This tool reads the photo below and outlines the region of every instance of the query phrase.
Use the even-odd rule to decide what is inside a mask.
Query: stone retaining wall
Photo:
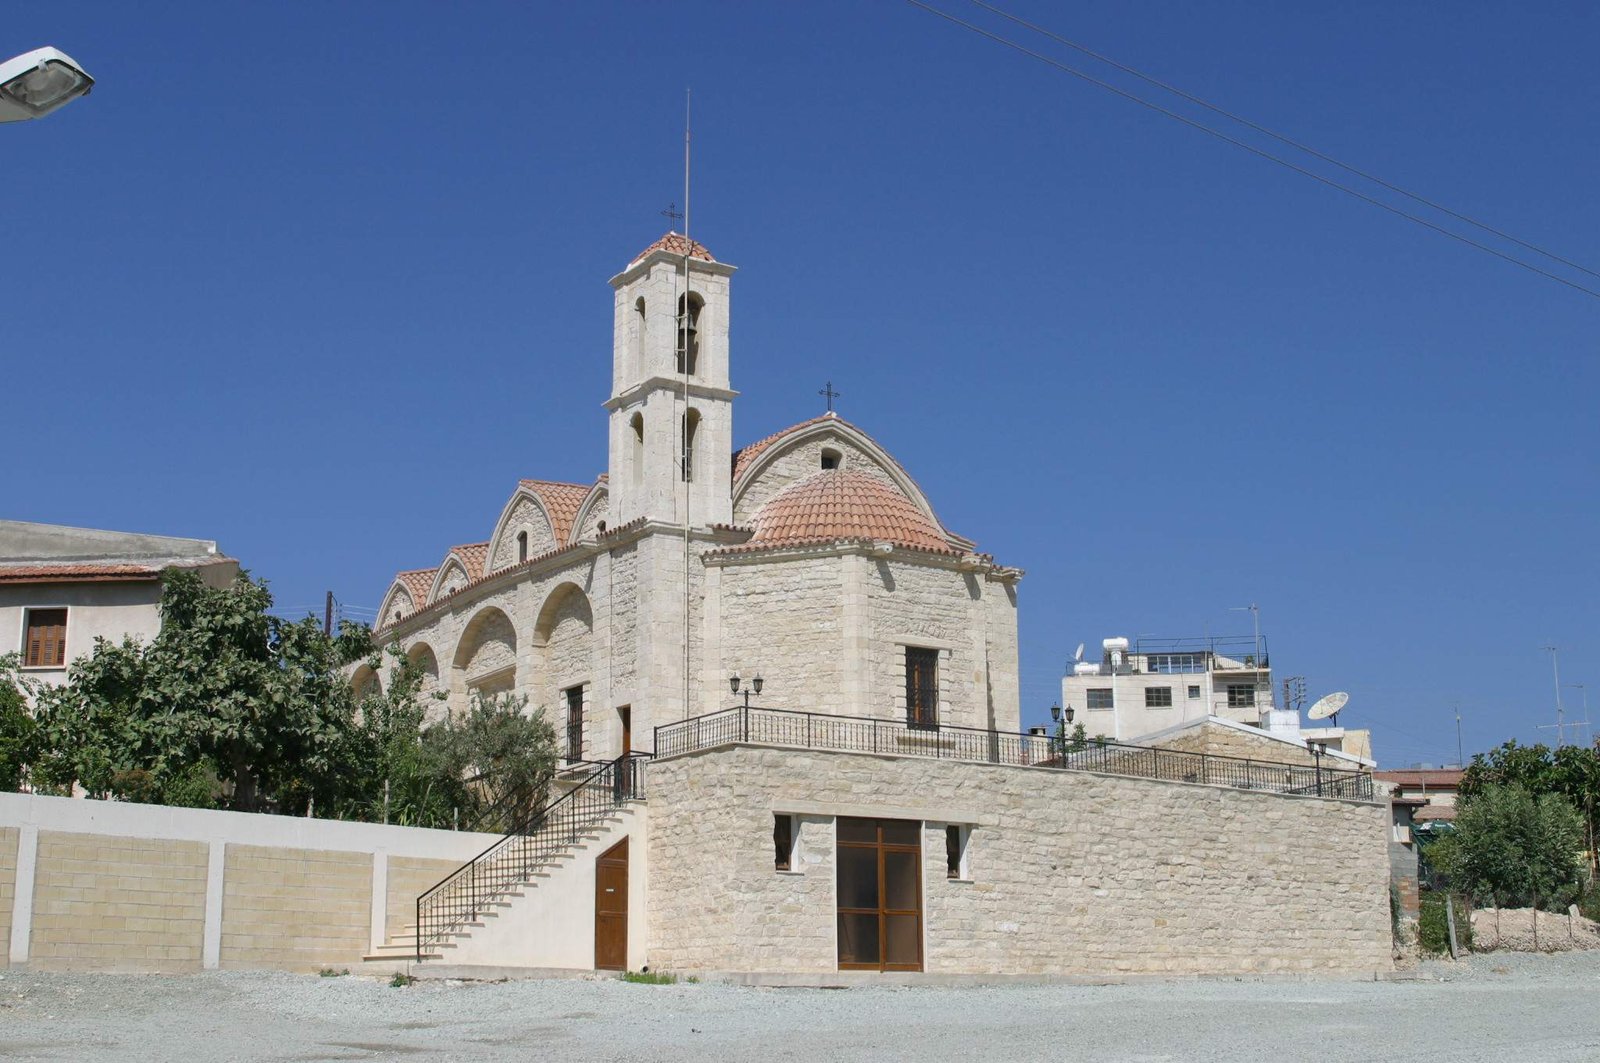
[[[654,762],[650,768],[651,965],[680,971],[819,972],[836,970],[833,816],[876,816],[923,821],[924,966],[930,972],[973,974],[1103,975],[1154,973],[1372,972],[1391,968],[1387,849],[1388,813],[1381,805],[1074,772],[841,753],[732,747]],[[775,871],[771,831],[775,812],[800,815],[800,838],[793,872]],[[945,825],[969,827],[966,879],[950,880],[945,873]]]

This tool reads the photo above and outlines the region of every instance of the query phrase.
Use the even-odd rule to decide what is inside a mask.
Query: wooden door
[[[631,706],[623,706],[618,709],[622,732],[621,755],[627,755],[631,753],[632,749]]]
[[[599,970],[625,970],[627,966],[628,920],[628,838],[624,839],[600,855],[596,862],[595,927],[595,968]]]
[[[837,822],[837,923],[839,968],[888,971],[917,971],[922,969],[922,937],[920,823],[912,821],[838,817]]]

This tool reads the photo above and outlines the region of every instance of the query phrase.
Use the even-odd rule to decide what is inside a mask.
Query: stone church
[[[383,601],[378,637],[419,661],[449,712],[466,708],[474,692],[524,694],[563,734],[564,774],[546,806],[462,865],[432,865],[436,884],[408,893],[399,862],[373,873],[374,962],[450,970],[652,969],[749,979],[836,981],[842,972],[1030,976],[1338,970],[1369,974],[1389,967],[1387,811],[1374,801],[1370,774],[1276,759],[1272,750],[1173,749],[1020,732],[1016,592],[1021,575],[946,526],[908,471],[862,430],[830,413],[734,448],[729,266],[683,236],[669,232],[613,276],[614,319],[607,469],[589,485],[526,479],[515,485],[484,540],[450,548],[436,566],[398,573]],[[384,681],[368,669],[352,676],[357,685]]]
[[[603,761],[634,749],[650,750],[653,727],[727,706],[732,675],[765,681],[758,703],[864,717],[893,717],[1014,732],[1019,725],[1016,593],[1022,571],[1001,564],[949,529],[907,470],[862,430],[831,413],[775,432],[735,450],[730,321],[731,266],[671,232],[642,251],[614,278],[613,381],[607,402],[609,467],[589,485],[520,480],[493,521],[485,513],[487,540],[451,547],[436,566],[399,572],[381,604],[379,639],[401,644],[458,712],[475,691],[521,693],[563,731],[570,761]],[[357,683],[381,681],[364,672]]]

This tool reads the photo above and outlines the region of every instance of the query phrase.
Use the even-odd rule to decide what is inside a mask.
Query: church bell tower
[[[702,245],[672,231],[648,247],[609,282],[614,290],[613,382],[609,400],[609,499],[613,527],[642,518],[695,527],[731,522],[732,391],[729,387],[729,282],[735,267],[716,261]]]

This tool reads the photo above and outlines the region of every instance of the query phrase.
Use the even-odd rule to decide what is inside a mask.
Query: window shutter
[[[65,652],[67,609],[39,609],[28,611],[25,656],[25,667],[62,667],[65,662]]]

